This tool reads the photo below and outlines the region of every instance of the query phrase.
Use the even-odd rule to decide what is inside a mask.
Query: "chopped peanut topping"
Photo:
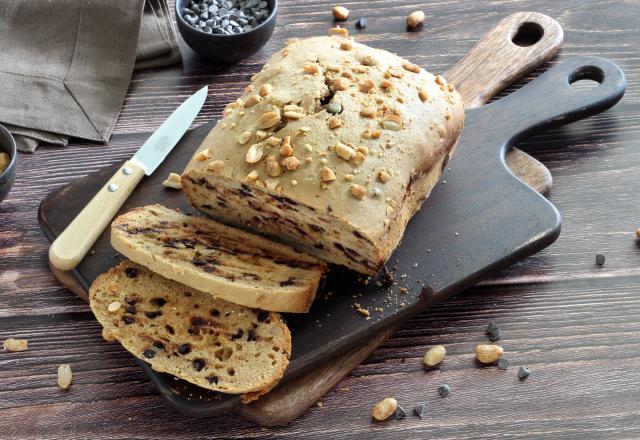
[[[327,122],[330,129],[336,129],[342,127],[342,121],[338,118],[334,116],[333,116],[329,118]]]
[[[446,83],[444,79],[441,75],[436,75],[435,80],[435,82],[439,85],[445,85]]]
[[[392,114],[388,114],[383,117],[382,124],[382,128],[396,131],[401,130],[402,126],[402,119],[398,115]]]
[[[377,113],[377,109],[375,107],[371,106],[367,106],[362,109],[360,113],[361,116],[369,118],[373,118],[375,117]]]
[[[284,157],[287,157],[292,155],[293,153],[293,149],[290,143],[290,136],[286,136],[279,150],[280,154]]]
[[[342,50],[349,51],[353,49],[353,45],[351,41],[343,41],[342,43],[341,41],[340,47]]]
[[[271,155],[266,158],[266,166],[267,174],[272,177],[277,177],[282,173],[282,169],[280,165],[275,156]]]
[[[345,175],[344,179],[349,182],[353,180],[355,176],[352,174],[348,174],[346,175]]]
[[[366,190],[363,186],[356,184],[352,184],[350,187],[350,193],[355,197],[360,200],[362,200],[366,194]]]
[[[383,79],[380,83],[380,85],[383,89],[388,90],[392,88],[393,87],[393,83],[387,79]]]
[[[224,168],[225,164],[222,160],[217,160],[212,162],[207,166],[207,170],[211,171],[214,175],[219,175]]]
[[[261,144],[255,144],[251,145],[245,156],[246,163],[247,162],[251,164],[256,163],[260,161],[263,155],[263,148]]]
[[[411,63],[406,62],[402,64],[402,67],[406,70],[414,73],[418,73],[420,72],[420,68],[418,65]]]
[[[359,86],[360,90],[361,91],[366,93],[374,89],[375,89],[375,83],[370,79],[366,79],[362,81],[361,81]]]
[[[448,84],[447,88],[449,92],[453,92],[455,89],[456,88],[452,85],[454,84]]]
[[[277,179],[266,179],[265,182],[267,190],[268,189],[273,191],[278,189],[279,180]]]
[[[247,108],[252,106],[260,102],[262,98],[258,95],[250,95],[244,103],[244,107]]]
[[[273,88],[272,85],[268,84],[264,84],[260,87],[259,91],[259,95],[262,97],[264,97],[272,93],[273,92]]]
[[[385,78],[393,77],[398,78],[402,78],[404,75],[404,73],[398,68],[390,67],[385,73]],[[388,73],[389,76],[386,75]]]
[[[356,153],[354,149],[346,145],[341,142],[338,142],[335,146],[335,151],[338,156],[347,161],[351,159]]]
[[[450,120],[452,117],[451,113],[446,113],[445,115],[445,119],[448,120]]]
[[[335,79],[332,86],[334,91],[343,91],[348,89],[349,87],[349,81],[346,79],[342,78],[339,78]]]
[[[390,174],[383,170],[380,170],[378,174],[378,180],[383,183],[384,183],[388,182],[391,178],[392,177]]]
[[[360,152],[356,152],[353,157],[352,156],[351,163],[356,166],[357,166],[361,165],[364,161],[365,160],[365,156],[364,154]]]
[[[326,167],[325,166],[322,170],[321,174],[321,178],[323,182],[328,182],[332,181],[336,179],[335,173],[330,168]]]
[[[282,140],[282,139],[272,136],[268,138],[267,138],[265,142],[269,145],[272,146],[277,146],[281,144]]]
[[[332,13],[335,19],[339,21],[343,21],[347,19],[349,15],[349,11],[347,8],[340,6],[334,6],[332,9]]]
[[[312,74],[320,74],[321,72],[321,66],[317,63],[305,63],[303,66],[303,70],[305,73]]]
[[[255,183],[259,176],[257,170],[253,170],[245,177],[245,181],[248,183]]]
[[[209,149],[205,149],[196,154],[195,159],[199,161],[204,161],[210,158],[211,157]]]
[[[375,130],[371,132],[371,138],[374,139],[379,139],[381,135],[381,131],[379,130]]]
[[[256,130],[256,140],[259,141],[266,139],[267,135],[267,133],[266,132],[262,130],[258,130],[257,132]]]
[[[304,147],[306,151],[311,152],[313,151],[313,146],[309,144],[305,144]]]
[[[369,149],[365,146],[359,146],[357,150],[364,155],[368,155],[369,153]]]
[[[282,160],[282,165],[285,169],[290,170],[295,170],[299,167],[301,163],[299,159],[294,156],[290,156]]]
[[[298,183],[298,181],[294,179],[293,178],[290,182],[292,186],[296,186]]]
[[[337,28],[332,28],[328,30],[328,35],[333,36],[333,35],[340,36],[346,38],[348,37],[348,31],[346,28],[342,28],[336,27]]]
[[[422,89],[421,89],[418,91],[418,95],[422,102],[426,102],[428,99],[428,94],[426,90]]]
[[[280,116],[279,109],[275,111],[270,111],[263,114],[259,119],[257,123],[258,124],[258,128],[262,129],[266,129],[274,126],[280,122]]]
[[[242,145],[246,144],[251,138],[252,136],[252,132],[250,131],[245,131],[240,135],[238,139],[238,143],[239,143]]]
[[[245,92],[249,93],[253,91],[254,89],[254,85],[250,84],[246,86],[244,90],[245,90]]]
[[[341,66],[336,64],[327,64],[326,68],[328,71],[335,72],[340,72],[341,70]]]
[[[346,78],[353,80],[354,79],[354,75],[352,71],[347,69],[348,70],[343,71],[341,75]]]

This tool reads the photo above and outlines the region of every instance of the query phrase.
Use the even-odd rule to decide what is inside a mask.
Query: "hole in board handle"
[[[544,34],[544,29],[539,24],[532,22],[525,22],[520,25],[517,30],[515,34],[512,38],[512,42],[516,45],[522,47],[527,47],[531,46],[535,44],[541,40]]]
[[[604,73],[600,68],[593,66],[583,66],[572,73],[568,78],[568,82],[574,89],[585,90],[594,89],[602,83],[604,79]]]

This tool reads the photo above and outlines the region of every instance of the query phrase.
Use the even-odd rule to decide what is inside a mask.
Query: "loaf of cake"
[[[290,247],[244,231],[221,224],[205,217],[189,215],[160,205],[151,205],[134,209],[116,218],[111,224],[111,244],[121,254],[163,276],[219,298],[249,307],[273,311],[302,313],[308,311],[326,269],[326,263],[296,251]]]
[[[336,35],[293,41],[273,56],[260,72],[254,76],[241,97],[227,106],[222,117],[193,156],[182,176],[182,186],[193,206],[209,216],[224,223],[265,235],[329,262],[343,265],[365,274],[375,274],[387,260],[400,241],[408,221],[420,207],[440,177],[463,126],[464,112],[461,96],[445,80],[394,54],[353,42],[342,29],[331,32]]]
[[[291,334],[279,314],[237,305],[187,287],[152,272],[143,266],[125,260],[121,264],[98,277],[91,286],[89,296],[91,309],[102,326],[104,338],[109,341],[117,340],[132,354],[150,364],[154,370],[168,373],[204,388],[231,394],[242,394],[245,402],[253,400],[277,384],[288,364],[291,351]]]

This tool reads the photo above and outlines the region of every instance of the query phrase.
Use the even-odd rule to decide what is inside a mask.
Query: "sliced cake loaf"
[[[408,222],[436,184],[462,129],[464,116],[462,98],[447,81],[392,53],[359,44],[341,35],[293,41],[273,56],[247,87],[242,97],[227,106],[221,118],[192,157],[182,176],[182,187],[194,207],[219,221],[265,235],[329,262],[343,265],[366,274],[374,274],[386,262],[398,244]],[[345,28],[333,32],[344,35]]]
[[[291,350],[291,334],[279,314],[249,308],[218,299],[157,275],[146,268],[130,261],[125,261],[96,279],[89,291],[90,306],[102,326],[105,339],[118,341],[135,356],[149,363],[154,370],[171,374],[201,387],[220,392],[245,395],[245,401],[253,400],[273,387],[280,380],[288,363]]]
[[[307,312],[313,300],[326,267],[325,263],[283,245],[249,233],[223,225],[207,218],[188,215],[160,205],[152,205],[133,210],[115,219],[111,229],[111,243],[116,250],[130,259],[165,277],[220,298],[245,306],[283,312]]]

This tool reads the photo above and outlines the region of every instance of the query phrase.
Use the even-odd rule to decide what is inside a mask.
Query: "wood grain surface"
[[[597,55],[611,59],[624,69],[630,85],[621,103],[608,112],[545,134],[519,146],[548,166],[556,181],[548,196],[563,214],[563,230],[558,242],[456,298],[410,321],[322,400],[322,406],[313,408],[287,427],[263,429],[232,416],[209,420],[182,417],[157,393],[130,356],[116,345],[102,343],[98,326],[85,303],[57,283],[46,266],[47,243],[37,227],[37,203],[52,189],[130,155],[180,102],[204,84],[217,84],[195,125],[219,116],[225,102],[239,95],[242,85],[288,37],[321,34],[330,26],[329,3],[309,0],[281,1],[279,23],[273,38],[264,50],[237,66],[220,70],[201,61],[184,49],[185,67],[144,72],[135,75],[116,132],[125,135],[105,146],[75,141],[67,149],[43,148],[33,155],[20,155],[16,185],[0,208],[0,337],[28,337],[31,349],[25,353],[0,353],[0,438],[320,438],[639,438],[640,346],[637,317],[640,312],[640,249],[632,232],[640,225],[636,192],[640,181],[640,59],[637,54],[637,29],[640,24],[640,7],[636,1],[505,1],[393,2],[344,2],[356,17],[363,14],[370,21],[366,30],[355,34],[359,41],[394,50],[433,71],[445,71],[459,59],[486,30],[507,14],[528,8],[557,18],[566,32],[559,61],[577,55]],[[490,318],[503,327],[503,345],[513,366],[507,371],[475,367],[471,354],[474,344],[486,340],[482,330]],[[372,424],[369,409],[379,398],[394,395],[407,410],[419,399],[427,402],[427,417]],[[450,355],[440,369],[425,373],[420,364],[426,347],[435,343],[447,344]],[[55,380],[57,364],[69,362],[74,370],[74,383],[67,393],[58,390]],[[424,27],[416,32],[406,33],[404,16],[420,7],[428,14]],[[516,380],[515,365],[531,366],[532,376],[522,384]],[[447,399],[438,399],[435,388],[446,381],[453,391]],[[608,256],[604,268],[592,263],[596,251]]]

